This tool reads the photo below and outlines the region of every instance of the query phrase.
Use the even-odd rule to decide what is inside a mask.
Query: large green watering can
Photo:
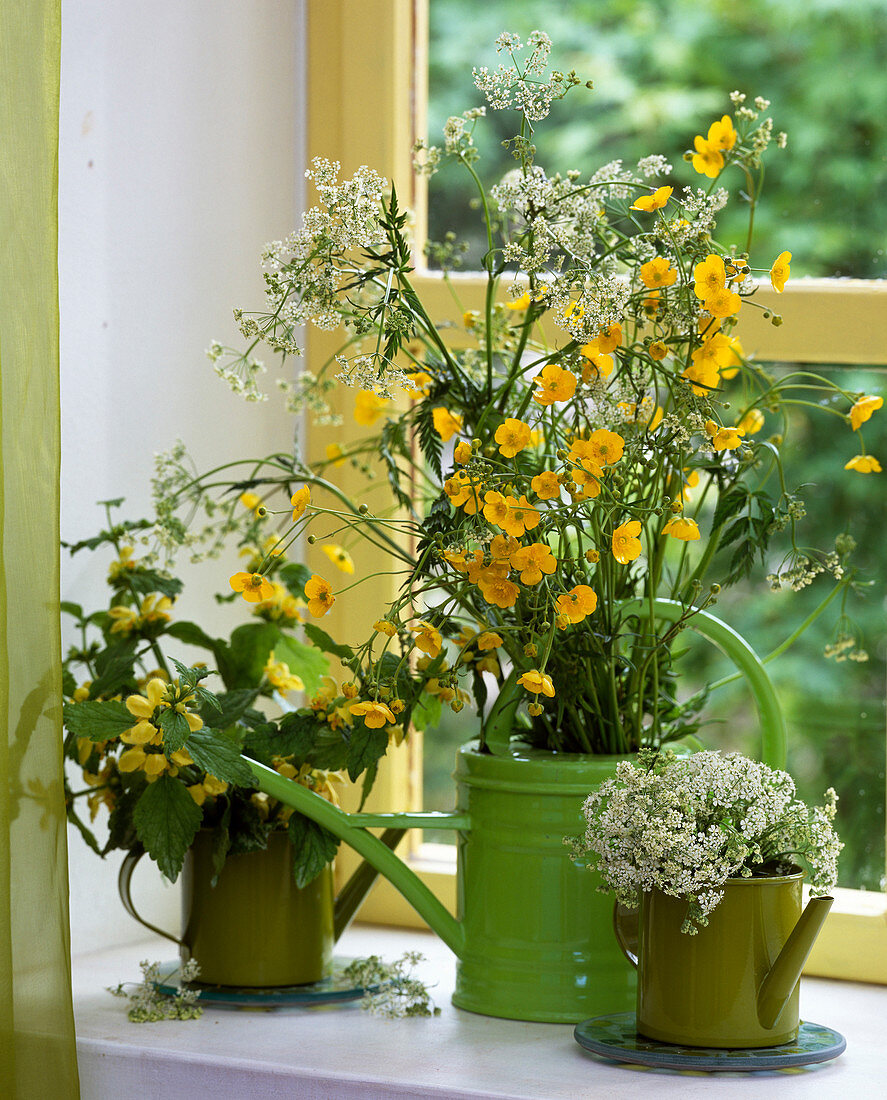
[[[260,789],[323,826],[358,852],[374,868],[388,879],[458,957],[454,1004],[468,1010],[505,1018],[568,1023],[607,1012],[630,1011],[635,1005],[636,976],[612,934],[612,900],[597,891],[597,876],[571,863],[562,839],[582,831],[581,805],[590,791],[613,773],[618,757],[559,754],[512,746],[496,755],[469,743],[459,751],[456,768],[457,806],[454,813],[345,813],[316,794],[253,760],[248,761]],[[454,829],[458,832],[457,917],[453,916],[389,846],[370,832],[370,828],[399,829],[415,828]],[[773,767],[784,766],[785,732],[781,710],[764,667],[750,646],[727,625],[705,612],[697,612],[689,625],[729,656],[748,681],[757,704],[762,730],[762,759]],[[685,610],[673,601],[656,600],[656,616],[676,622]]]

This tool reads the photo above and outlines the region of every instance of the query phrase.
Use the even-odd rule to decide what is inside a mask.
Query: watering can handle
[[[617,901],[614,905],[613,916],[613,926],[617,941],[623,953],[634,968],[638,967],[639,935],[639,920],[640,912],[639,908],[630,909]]]
[[[175,943],[186,951],[190,951],[188,945],[178,937],[148,922],[140,915],[136,909],[131,896],[131,881],[134,870],[145,853],[145,849],[139,846],[127,852],[122,862],[118,878],[118,892],[126,912],[133,918],[151,931]]]
[[[703,610],[695,610],[687,623],[688,627],[711,642],[731,660],[747,681],[754,697],[761,726],[761,760],[773,769],[784,769],[786,761],[786,733],[783,713],[770,679],[761,660],[746,640],[723,621]],[[678,622],[688,610],[679,602],[666,599],[655,599],[652,604],[656,615],[670,622]],[[633,600],[620,605],[622,611],[645,611],[650,607],[647,601]]]

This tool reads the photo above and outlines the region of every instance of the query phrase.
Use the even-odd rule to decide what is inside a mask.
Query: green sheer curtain
[[[0,840],[0,1096],[65,1100],[79,1095],[71,995],[67,862],[60,731],[60,646],[58,573],[59,409],[58,366],[57,202],[60,0],[0,0],[0,457],[0,722]]]

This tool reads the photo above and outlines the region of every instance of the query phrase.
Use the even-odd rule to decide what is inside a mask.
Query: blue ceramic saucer
[[[846,1048],[846,1039],[835,1030],[810,1022],[801,1022],[796,1042],[773,1047],[738,1049],[722,1049],[682,1046],[649,1039],[637,1033],[634,1012],[626,1012],[601,1016],[579,1023],[574,1030],[574,1038],[584,1049],[612,1060],[660,1068],[714,1072],[760,1071],[793,1068],[831,1060],[839,1056]]]

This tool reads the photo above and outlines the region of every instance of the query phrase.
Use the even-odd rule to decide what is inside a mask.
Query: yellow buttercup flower
[[[699,173],[713,179],[719,175],[725,164],[723,155],[718,147],[700,135],[696,135],[694,139],[694,147],[696,151],[692,158],[693,168]]]
[[[458,471],[444,482],[444,491],[449,498],[454,507],[462,507],[467,515],[475,515],[482,507],[478,492],[479,483],[473,482],[465,472]]]
[[[310,503],[311,497],[310,486],[305,485],[294,493],[291,498],[291,504],[293,508],[292,517],[292,522],[296,522],[303,514]]]
[[[865,474],[875,472],[882,472],[882,468],[878,460],[873,455],[856,455],[844,465],[844,469],[848,469]]]
[[[668,346],[661,340],[654,340],[649,346],[647,350],[651,358],[655,361],[660,361],[664,359],[668,353]]]
[[[244,492],[239,498],[239,502],[246,508],[254,512],[255,513],[262,505],[261,499],[255,494],[251,492]]]
[[[706,430],[711,439],[711,443],[713,451],[733,450],[741,445],[741,431],[735,427],[722,427],[709,420],[706,424]]]
[[[624,449],[624,440],[622,436],[607,429],[598,429],[591,433],[587,442],[587,449],[588,457],[601,466],[616,464],[622,457]],[[583,441],[575,440],[572,449],[577,449]]]
[[[663,528],[663,533],[683,541],[693,541],[698,540],[701,538],[697,523],[691,519],[685,518],[681,516],[673,516],[666,524]]]
[[[507,418],[496,430],[494,438],[499,447],[499,451],[504,457],[511,458],[529,445],[531,438],[531,429],[527,424],[517,418]]]
[[[462,429],[463,420],[459,414],[453,414],[442,405],[432,410],[432,418],[434,427],[445,443]]]
[[[368,701],[351,705],[349,709],[353,715],[363,716],[366,727],[375,729],[384,727],[387,723],[396,724],[397,720],[389,707],[384,703],[377,701],[372,702]]]
[[[543,499],[556,499],[560,497],[561,491],[561,485],[558,479],[557,474],[553,471],[543,471],[539,474],[534,476],[531,480],[531,488],[536,495]]]
[[[540,374],[533,379],[539,388],[533,393],[533,400],[544,407],[555,403],[569,400],[575,393],[577,382],[577,378],[571,371],[556,364],[547,364]]]
[[[442,636],[435,626],[423,620],[415,630],[415,647],[433,658],[439,655],[442,644]]]
[[[505,303],[507,309],[516,311],[528,309],[531,303],[531,299],[528,292],[525,292],[517,298],[511,301]]]
[[[621,324],[615,323],[600,330],[595,338],[580,349],[580,354],[591,360],[600,355],[609,355],[621,345],[623,336]]]
[[[433,380],[432,376],[424,371],[417,371],[407,375],[407,382],[403,387],[411,398],[418,399],[428,394],[430,390]]]
[[[372,390],[364,390],[358,392],[355,397],[354,420],[360,425],[369,427],[373,425],[384,415],[390,404],[388,400],[380,397]]]
[[[707,141],[716,148],[722,150],[728,150],[733,148],[738,136],[730,116],[724,114],[720,120],[713,122],[708,129]]]
[[[883,405],[883,400],[880,396],[870,395],[859,397],[852,407],[849,414],[851,425],[854,430],[858,430],[862,423],[869,420],[874,411],[880,409]]]
[[[638,197],[635,201],[631,208],[645,212],[652,212],[665,207],[673,192],[673,187],[669,186],[662,186],[657,189],[651,194]]]
[[[274,593],[273,585],[264,575],[257,573],[238,572],[229,578],[230,587],[236,592],[240,593],[247,602],[256,603],[271,598]]]
[[[784,251],[778,256],[770,270],[769,274],[772,286],[776,291],[781,293],[784,289],[785,284],[790,275],[790,262],[792,258],[792,253],[788,251]]]
[[[512,496],[506,497],[507,513],[500,525],[510,535],[516,538],[523,536],[526,531],[534,529],[539,525],[541,518],[537,509],[531,505],[525,496],[521,495],[519,499]]]
[[[485,600],[489,603],[504,609],[514,606],[520,594],[520,589],[504,575],[499,567],[493,567],[479,573],[476,582]]]
[[[615,560],[621,564],[627,564],[637,559],[643,550],[639,536],[641,529],[641,521],[631,520],[615,528],[612,537],[612,550]]]
[[[706,259],[696,264],[694,268],[694,292],[696,297],[703,301],[710,297],[716,292],[723,289],[726,284],[726,273],[724,261],[719,255],[713,253],[708,255]]]
[[[395,624],[389,620],[383,619],[379,619],[373,625],[373,629],[379,633],[386,635],[388,637],[393,637],[397,634],[397,629]]]
[[[472,449],[471,444],[465,441],[461,441],[455,446],[454,453],[454,461],[458,464],[463,465],[468,463],[472,456]]]
[[[568,592],[557,597],[556,604],[558,615],[563,617],[573,624],[580,622],[595,611],[598,602],[596,593],[588,585],[577,585]]]
[[[546,674],[537,669],[531,669],[518,678],[518,683],[522,686],[530,693],[537,696],[541,693],[549,697],[554,697],[555,693],[555,689],[551,678]]]
[[[345,465],[346,459],[342,447],[337,443],[331,443],[326,446],[325,451],[327,460],[331,462],[334,467],[340,467]]]
[[[678,273],[666,257],[655,257],[654,259],[641,265],[639,273],[641,279],[645,286],[651,289],[669,287],[677,281]]]
[[[738,432],[743,435],[752,435],[758,432],[763,426],[765,422],[764,414],[760,410],[755,408],[748,411],[740,420],[736,426]]]
[[[503,494],[497,491],[491,491],[486,492],[484,497],[485,503],[483,510],[484,517],[489,522],[498,526],[502,526],[508,514],[508,508],[506,500]]]
[[[308,602],[308,610],[313,617],[322,617],[329,611],[335,601],[330,583],[318,575],[314,574],[306,583],[304,588],[305,596]]]
[[[491,651],[503,646],[503,638],[497,632],[485,631],[479,635],[476,641],[479,650],[484,651]]]
[[[321,548],[332,563],[341,571],[349,575],[354,574],[355,569],[353,560],[348,552],[342,547],[336,544],[325,544]]]
[[[548,544],[539,542],[518,548],[511,556],[510,561],[513,568],[520,571],[520,581],[526,585],[536,585],[543,579],[543,575],[553,574],[557,568],[557,562]]]
[[[714,317],[723,318],[732,316],[739,312],[742,304],[741,296],[725,287],[715,291],[703,301],[703,308]]]

